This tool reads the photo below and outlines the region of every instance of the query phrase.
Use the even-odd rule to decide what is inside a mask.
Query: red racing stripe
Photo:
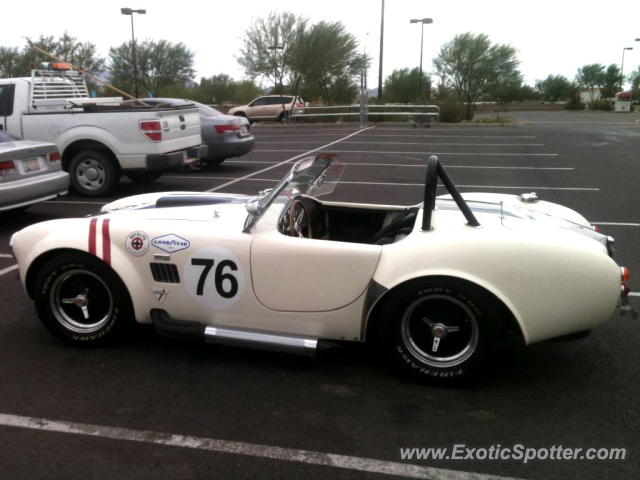
[[[96,253],[96,230],[97,218],[92,218],[90,224],[88,247],[89,253],[95,255]]]
[[[106,263],[110,265],[111,257],[110,238],[110,234],[109,227],[110,219],[103,219],[102,228],[102,235],[103,255],[103,259]]]

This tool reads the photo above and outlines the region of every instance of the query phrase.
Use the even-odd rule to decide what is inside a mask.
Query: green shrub
[[[445,122],[456,123],[466,119],[466,110],[464,104],[453,99],[448,99],[443,102],[438,104],[440,108],[440,121]]]
[[[564,108],[568,110],[584,110],[585,108],[585,104],[580,102],[581,101],[577,98],[573,97],[569,102],[567,102]]]
[[[599,100],[595,101],[590,104],[590,109],[594,110],[609,111],[613,110],[613,108],[611,104],[608,100]]]

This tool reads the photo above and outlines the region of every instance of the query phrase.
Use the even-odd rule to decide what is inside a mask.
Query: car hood
[[[217,193],[187,192],[160,192],[126,197],[104,205],[101,210],[102,215],[107,214],[113,218],[125,219],[129,221],[165,220],[178,221],[218,221],[221,226],[225,225],[234,230],[241,230],[248,213],[245,204],[254,198],[250,196]]]
[[[106,204],[101,209],[102,213],[113,212],[121,210],[134,210],[158,208],[163,208],[234,203],[240,203],[244,204],[254,198],[246,195],[218,193],[179,191],[173,192],[157,192],[126,197]]]

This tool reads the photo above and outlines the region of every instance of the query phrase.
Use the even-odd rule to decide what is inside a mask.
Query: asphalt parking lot
[[[570,343],[546,343],[514,350],[483,383],[474,387],[451,389],[420,385],[395,377],[375,351],[356,344],[332,358],[316,359],[162,340],[145,328],[119,346],[102,349],[73,349],[53,339],[40,324],[30,301],[21,289],[7,244],[12,232],[37,221],[90,214],[112,199],[145,192],[187,190],[250,193],[273,186],[296,159],[317,152],[336,152],[347,168],[339,186],[327,199],[379,203],[414,204],[421,201],[426,158],[437,153],[461,191],[537,192],[540,198],[575,208],[616,240],[616,260],[632,270],[632,290],[640,291],[640,214],[640,163],[640,127],[635,116],[541,116],[522,114],[517,124],[438,125],[431,128],[379,125],[364,130],[352,125],[255,125],[256,151],[227,161],[215,169],[168,173],[152,185],[142,186],[123,181],[114,196],[89,200],[73,195],[0,218],[0,478],[378,478],[405,477],[467,479],[494,475],[527,478],[636,478],[639,469],[640,417],[636,399],[640,398],[640,321],[618,315],[585,339]],[[527,447],[627,448],[625,460],[530,461],[462,460],[402,461],[400,447],[451,447],[456,444],[484,448],[522,444]],[[640,296],[630,300],[640,310]]]

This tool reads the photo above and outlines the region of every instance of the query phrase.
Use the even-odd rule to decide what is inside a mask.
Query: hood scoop
[[[223,196],[185,195],[173,195],[169,196],[161,197],[156,201],[155,206],[157,208],[180,207],[209,205],[222,204],[239,204],[246,203],[247,199]]]

